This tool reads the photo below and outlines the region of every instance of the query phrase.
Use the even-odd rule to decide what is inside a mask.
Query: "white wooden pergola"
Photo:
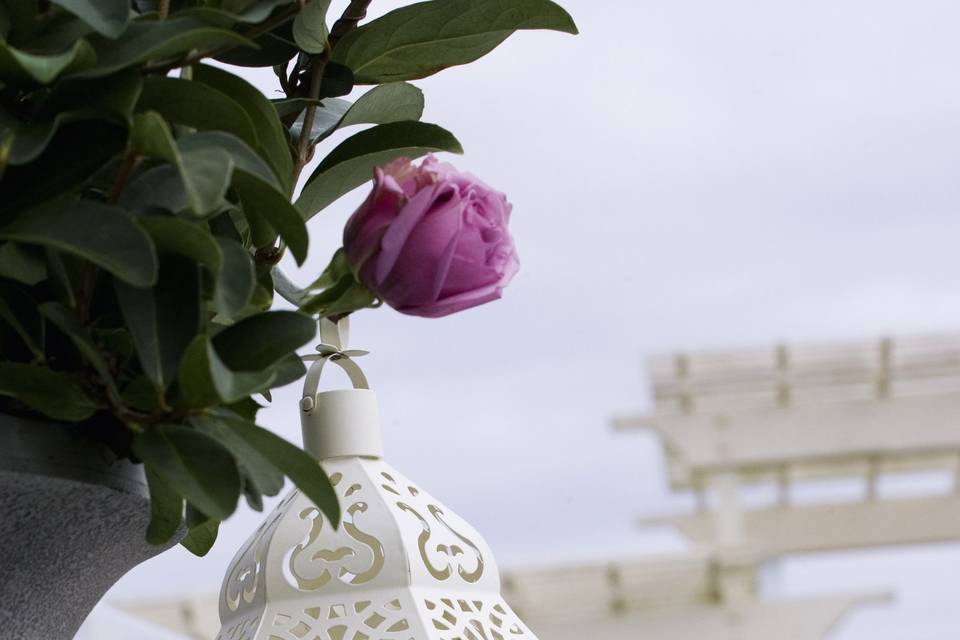
[[[618,430],[653,429],[661,438],[672,488],[693,491],[699,497],[695,513],[641,520],[646,524],[672,524],[696,546],[726,557],[741,555],[745,560],[739,568],[720,565],[721,600],[730,606],[757,601],[756,568],[762,563],[790,554],[960,540],[960,334],[860,342],[799,345],[654,356],[647,361],[655,405],[653,414],[615,419]],[[887,474],[914,471],[938,471],[952,474],[953,490],[945,494],[888,499],[880,493],[879,480]],[[792,499],[796,485],[812,479],[853,479],[863,488],[855,501],[796,504]],[[775,500],[763,506],[750,508],[743,498],[745,487],[762,484],[775,486]],[[684,637],[681,630],[664,638]],[[833,602],[852,604],[847,596]]]
[[[656,408],[652,416],[617,418],[614,425],[620,429],[652,428],[662,437],[672,488],[694,490],[700,497],[697,513],[654,521],[673,523],[696,544],[736,547],[746,545],[767,555],[960,540],[960,355],[960,336],[934,336],[872,342],[755,349],[653,357],[648,361]],[[955,479],[952,494],[901,499],[881,499],[877,481],[888,472],[947,470]],[[814,478],[857,478],[864,484],[861,500],[842,504],[801,505],[791,504],[791,484]],[[775,505],[748,511],[740,501],[740,486],[774,482],[779,488]],[[707,495],[715,494],[716,508],[708,507]]]

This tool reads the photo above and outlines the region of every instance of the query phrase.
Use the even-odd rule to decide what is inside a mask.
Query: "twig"
[[[124,157],[122,163],[108,197],[109,204],[116,204],[120,197],[138,160],[138,155],[129,151]]]
[[[303,169],[312,155],[311,137],[317,106],[316,102],[312,102],[305,111],[303,123],[297,147],[292,179],[292,185],[296,184]],[[323,74],[330,51],[329,47],[312,61],[311,76],[309,94],[310,99],[316,101],[319,97]]]
[[[373,0],[351,0],[350,4],[346,8],[341,16],[332,26],[328,40],[331,48],[343,37],[355,28],[362,19],[366,17],[367,9]]]
[[[308,96],[312,100],[318,100],[323,77],[323,73],[330,56],[332,49],[339,40],[355,28],[366,15],[367,9],[373,0],[351,0],[339,19],[335,22],[331,28],[327,46],[321,54],[311,60],[310,86]],[[298,142],[292,182],[295,186],[303,169],[312,156],[311,134],[317,107],[316,102],[308,106],[305,113],[300,135]],[[299,64],[293,69],[296,73]]]

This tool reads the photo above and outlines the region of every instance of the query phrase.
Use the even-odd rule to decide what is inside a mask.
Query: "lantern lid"
[[[367,378],[353,358],[368,353],[361,350],[345,350],[348,328],[346,318],[335,324],[323,318],[321,322],[321,344],[317,347],[318,355],[307,357],[313,361],[306,376],[300,405],[303,442],[305,450],[319,460],[347,456],[378,458],[383,456],[379,412],[375,392],[369,389]],[[353,385],[352,389],[318,392],[321,377],[327,361],[337,365],[345,372]]]

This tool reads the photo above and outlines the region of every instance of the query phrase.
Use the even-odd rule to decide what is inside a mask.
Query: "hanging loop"
[[[320,328],[321,344],[317,346],[318,355],[304,356],[304,360],[313,361],[306,375],[300,407],[304,411],[309,412],[314,408],[320,380],[324,367],[328,361],[339,366],[347,375],[355,389],[369,389],[369,383],[362,370],[353,358],[366,355],[367,351],[346,349],[349,333],[349,318],[345,317],[336,322],[324,318],[320,318]]]

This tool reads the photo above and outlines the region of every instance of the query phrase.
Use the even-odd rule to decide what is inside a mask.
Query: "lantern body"
[[[489,547],[471,526],[379,458],[379,428],[373,391],[362,389],[311,394],[302,414],[306,449],[317,455],[339,497],[343,513],[341,526],[335,530],[316,506],[296,489],[288,494],[235,557],[223,583],[219,604],[222,627],[219,640],[537,640],[501,598],[499,574]]]

